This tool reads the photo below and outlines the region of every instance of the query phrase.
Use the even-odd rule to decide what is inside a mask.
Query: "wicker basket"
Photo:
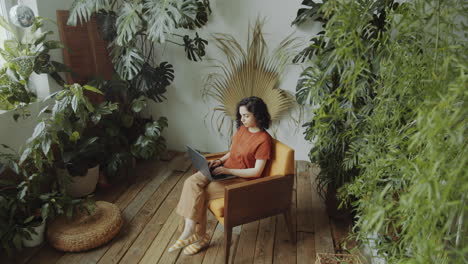
[[[96,210],[92,215],[82,214],[70,220],[63,216],[58,218],[49,225],[47,235],[49,243],[55,248],[62,251],[71,252],[76,252],[88,250],[104,244],[111,240],[120,230],[123,224],[123,220],[119,208],[115,205],[111,203],[103,201],[96,201]]]
[[[359,257],[355,255],[347,254],[341,254],[321,253],[317,253],[316,255],[316,259],[315,264],[362,264],[362,263]]]

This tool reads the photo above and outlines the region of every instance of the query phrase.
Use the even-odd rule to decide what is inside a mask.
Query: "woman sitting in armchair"
[[[271,121],[266,104],[258,97],[252,96],[239,101],[236,123],[238,129],[232,139],[231,149],[221,158],[209,162],[210,168],[214,168],[212,173],[216,175],[221,174],[226,174],[238,176],[239,177],[218,181],[211,181],[202,174],[198,172],[190,176],[184,183],[180,199],[175,211],[184,218],[184,229],[181,235],[178,239],[167,251],[171,252],[184,247],[183,254],[190,255],[195,254],[208,245],[209,241],[209,237],[206,233],[206,221],[207,207],[210,200],[224,197],[224,187],[231,184],[237,183],[256,178],[261,177],[268,159],[270,159],[272,146],[272,138],[265,129],[269,128]]]

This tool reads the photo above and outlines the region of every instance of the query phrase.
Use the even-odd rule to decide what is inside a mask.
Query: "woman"
[[[179,203],[176,209],[177,213],[182,216],[185,220],[184,230],[178,240],[169,248],[169,252],[185,247],[184,254],[189,255],[195,254],[208,245],[209,241],[209,237],[206,233],[206,216],[207,206],[210,200],[216,199],[224,197],[224,186],[260,177],[271,154],[272,142],[272,138],[266,131],[269,127],[271,120],[265,103],[259,97],[251,96],[240,101],[237,107],[238,111],[236,120],[236,124],[238,129],[236,133],[233,137],[231,148],[228,153],[219,159],[209,162],[209,166],[214,169],[212,174],[226,174],[238,176],[238,177],[221,181],[211,182],[202,174],[198,172],[189,177],[184,183]]]

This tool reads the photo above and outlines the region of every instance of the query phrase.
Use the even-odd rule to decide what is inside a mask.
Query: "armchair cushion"
[[[210,211],[212,211],[215,216],[218,217],[224,217],[224,198],[217,198],[219,199],[215,199],[210,202],[209,207]]]

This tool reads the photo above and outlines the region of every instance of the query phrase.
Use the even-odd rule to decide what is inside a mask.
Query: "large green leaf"
[[[176,27],[177,23],[181,17],[181,13],[180,9],[182,6],[182,1],[172,0],[163,1],[157,0],[147,0],[144,5],[145,9],[147,10],[144,14],[145,19],[148,21],[148,26],[147,31],[149,40],[164,43],[166,38],[165,35],[167,33],[173,32]]]
[[[312,0],[304,0],[301,5],[305,5],[311,8],[302,8],[298,10],[297,15],[297,16],[292,23],[292,25],[299,25],[309,20],[310,19],[312,20],[323,21],[323,15],[320,11],[320,9],[323,4],[324,3],[317,3]],[[327,3],[327,0],[322,1]]]
[[[116,70],[120,77],[126,80],[130,80],[137,76],[141,70],[144,63],[144,59],[139,49],[135,48],[121,49],[113,49],[113,61],[115,64]],[[119,50],[123,53],[118,54]]]
[[[190,1],[185,1],[181,8],[182,17],[178,22],[178,26],[189,29],[200,28],[204,26],[207,23],[209,14],[211,14],[210,4],[208,0],[194,0]],[[195,8],[196,15],[193,19],[193,8]],[[195,5],[195,7],[192,6]]]
[[[68,19],[67,24],[72,26],[76,26],[78,22],[83,23],[88,22],[91,17],[92,13],[101,10],[109,10],[112,0],[76,0],[72,3],[70,15]]]
[[[164,94],[167,90],[167,86],[169,86],[174,79],[174,73],[173,66],[166,62],[162,62],[157,68],[153,68],[148,64],[144,64],[141,72],[135,80],[136,84],[135,86],[139,93],[148,97],[156,102],[161,102],[165,98]]]
[[[111,11],[109,12],[99,12],[97,15],[98,29],[103,40],[110,42],[114,40],[117,35],[117,31],[116,24],[117,16],[115,12]]]
[[[116,41],[118,46],[124,46],[128,43],[133,40],[139,30],[141,30],[143,21],[142,22],[141,16],[143,12],[143,5],[140,3],[133,3],[125,2],[123,6],[120,11],[119,15],[116,20],[117,30],[117,36]]]

